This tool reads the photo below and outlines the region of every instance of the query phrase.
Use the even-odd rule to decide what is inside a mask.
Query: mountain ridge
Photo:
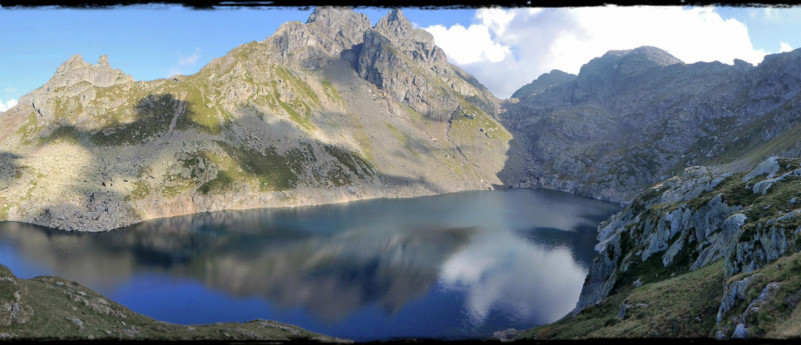
[[[504,184],[497,175],[505,167],[511,136],[495,119],[499,101],[473,78],[449,63],[429,33],[412,27],[400,10],[392,10],[372,28],[367,18],[348,9],[320,7],[312,13],[306,23],[287,22],[266,39],[247,43],[212,61],[193,75],[137,82],[125,73],[111,68],[105,55],[94,65],[75,55],[63,63],[47,83],[23,97],[19,104],[4,114],[4,127],[0,129],[0,156],[5,166],[0,172],[0,218],[71,230],[100,231],[129,225],[147,219],[222,209],[308,205],[381,197],[405,197],[490,188]]]
[[[505,103],[502,121],[528,149],[534,163],[525,185],[553,188],[585,196],[626,203],[649,185],[679,173],[686,167],[694,165],[727,164],[738,170],[746,169],[773,154],[793,156],[801,147],[780,136],[794,131],[798,123],[792,115],[799,106],[795,100],[801,75],[794,67],[801,51],[769,55],[757,67],[738,60],[734,65],[725,65],[717,62],[685,64],[665,52],[659,53],[653,48],[645,48],[646,53],[625,63],[624,58],[639,50],[611,52],[586,64],[575,79],[552,86],[517,103]],[[770,140],[776,140],[771,152],[759,152]],[[765,135],[756,132],[767,125]],[[736,152],[746,148],[744,156]]]

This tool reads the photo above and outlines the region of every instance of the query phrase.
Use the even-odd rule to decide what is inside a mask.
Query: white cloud
[[[4,102],[1,99],[0,102],[0,112],[4,112],[13,107],[16,105],[17,105],[18,101],[17,99],[10,99]]]
[[[200,55],[200,48],[196,47],[194,51],[191,55],[185,57],[180,55],[177,65],[173,67],[171,67],[168,73],[168,77],[180,74],[185,74],[185,70],[194,66],[199,61]]]
[[[17,90],[14,88],[10,87],[6,87],[4,90],[5,92],[10,93],[15,93]]]
[[[491,39],[488,27],[481,25],[472,25],[466,28],[458,24],[447,28],[441,25],[430,26],[425,29],[438,38],[436,42],[446,53],[453,63],[461,65],[487,61],[493,63],[502,61],[511,54],[509,48],[495,42]]]
[[[480,9],[476,11],[473,24],[466,28],[458,24],[447,28],[440,25],[426,28],[434,37],[436,42],[446,53],[451,61],[477,77],[498,97],[505,98],[520,87],[552,69],[558,69],[571,73],[578,73],[582,65],[610,50],[623,50],[648,45],[662,48],[687,63],[717,61],[732,64],[735,57],[755,64],[760,62],[767,52],[753,48],[746,25],[734,19],[723,19],[713,7],[609,7],[546,9]]]
[[[792,46],[785,42],[780,42],[780,48],[779,52],[781,53],[785,52],[789,52],[793,50]]]

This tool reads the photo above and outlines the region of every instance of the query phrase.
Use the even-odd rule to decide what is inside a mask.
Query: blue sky
[[[550,69],[557,68],[576,74],[582,64],[610,49],[629,49],[646,44],[664,48],[686,62],[722,60],[726,64],[736,57],[757,64],[765,54],[801,47],[801,12],[800,8],[667,8],[636,7],[632,8],[567,9],[493,9],[444,9],[438,10],[404,9],[405,16],[418,26],[433,33],[437,44],[444,48],[450,60],[474,75],[501,98]],[[241,9],[193,10],[175,6],[151,5],[110,9],[0,9],[0,112],[19,97],[46,83],[60,64],[74,54],[81,54],[86,61],[95,63],[101,54],[108,54],[111,65],[141,81],[163,78],[175,73],[192,74],[211,60],[246,42],[265,39],[283,23],[292,20],[304,22],[313,9]],[[382,8],[356,8],[375,22],[389,11]],[[652,18],[667,18],[662,23]]]

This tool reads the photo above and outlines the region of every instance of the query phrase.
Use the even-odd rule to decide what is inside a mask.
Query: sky
[[[736,57],[757,65],[765,55],[792,50],[801,46],[801,7],[630,7],[610,6],[578,8],[523,8],[435,9],[403,8],[404,14],[415,26],[429,31],[450,61],[472,74],[499,98],[508,98],[515,90],[553,69],[577,74],[582,65],[610,50],[631,49],[645,45],[662,48],[686,63],[719,61],[731,65]],[[17,9],[0,8],[0,113],[15,105],[19,97],[41,86],[55,73],[57,67],[74,54],[81,54],[87,62],[96,63],[101,54],[107,54],[111,65],[139,80],[153,80],[177,74],[193,74],[215,57],[220,57],[241,44],[266,39],[284,22],[296,20],[304,23],[313,9],[291,8],[194,10],[172,5],[148,5],[98,9],[71,9],[49,8]],[[366,13],[374,24],[390,10],[385,8],[356,8],[355,12]]]

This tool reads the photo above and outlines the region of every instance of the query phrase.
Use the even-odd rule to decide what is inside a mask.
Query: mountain
[[[380,197],[404,197],[489,188],[503,184],[498,173],[509,171],[510,133],[495,120],[500,109],[498,100],[470,75],[450,64],[429,33],[413,27],[400,10],[392,10],[372,28],[368,17],[343,8],[317,8],[304,23],[289,21],[264,41],[247,43],[212,61],[194,75],[140,82],[110,66],[108,57],[102,55],[95,65],[76,55],[62,64],[46,84],[21,98],[18,105],[4,113],[0,136],[0,218],[68,230],[103,231],[153,218],[224,209],[306,205]]]
[[[516,103],[507,102],[502,117],[503,122],[528,151],[532,163],[528,176],[508,183],[524,186],[539,186],[558,189],[585,196],[626,203],[650,185],[681,173],[685,167],[697,165],[722,165],[731,171],[741,171],[774,154],[793,157],[801,153],[801,142],[795,139],[801,129],[798,116],[801,85],[801,50],[768,56],[756,67],[736,59],[734,66],[716,62],[685,64],[666,52],[651,46],[627,51],[612,51],[587,63],[573,80],[564,78],[532,94],[525,88],[518,91],[530,94]]]
[[[576,75],[571,74],[558,70],[553,70],[550,72],[542,75],[530,83],[523,86],[512,94],[511,98],[523,99],[529,96],[541,93],[543,91],[551,87],[563,84],[571,81],[575,79]]]
[[[516,184],[551,187],[598,198],[624,202],[628,206],[598,226],[598,254],[594,259],[574,311],[557,322],[519,333],[517,337],[538,339],[615,337],[774,338],[798,337],[801,311],[801,184],[801,143],[798,139],[801,122],[801,50],[768,56],[756,67],[737,60],[733,66],[716,63],[685,64],[657,48],[644,47],[628,51],[613,51],[584,65],[576,78],[557,81],[535,90],[529,85],[519,103],[505,102],[506,111],[500,115],[516,139],[523,141],[531,160],[529,176]]]

